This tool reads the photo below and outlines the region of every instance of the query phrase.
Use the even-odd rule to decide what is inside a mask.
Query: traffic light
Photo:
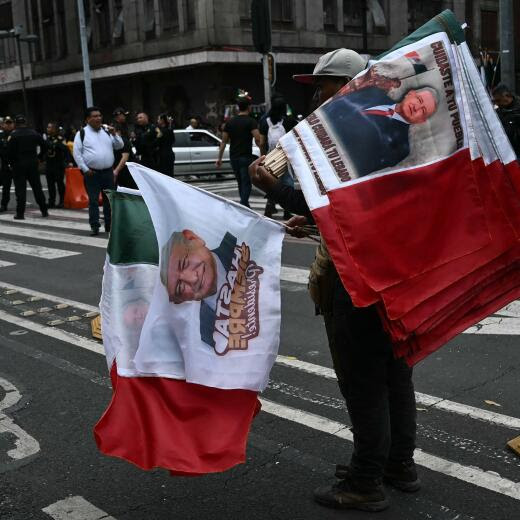
[[[252,0],[251,5],[252,34],[253,38],[253,43],[258,53],[265,54],[271,51],[271,28],[270,5],[270,0]]]

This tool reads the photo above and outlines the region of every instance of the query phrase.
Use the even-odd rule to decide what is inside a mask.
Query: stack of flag
[[[440,347],[456,335],[520,296],[519,245],[520,221],[520,171],[513,151],[482,83],[460,25],[450,11],[444,11],[376,60],[328,102],[324,104],[282,138],[280,143],[298,178],[307,201],[344,285],[356,306],[377,305],[382,321],[392,340],[395,354],[412,365]]]

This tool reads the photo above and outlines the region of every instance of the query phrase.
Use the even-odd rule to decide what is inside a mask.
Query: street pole
[[[270,110],[271,100],[271,82],[269,76],[269,54],[265,53],[262,58],[263,66],[264,93],[266,113]]]
[[[367,17],[367,13],[368,9],[367,2],[366,0],[363,0],[361,4],[362,8],[362,25],[363,53],[368,54],[368,38]]]
[[[512,0],[500,0],[499,7],[499,20],[500,40],[501,82],[505,83],[513,92],[516,88],[514,49],[514,44],[513,25],[514,21],[513,10],[513,4]]]
[[[21,81],[22,87],[22,91],[24,110],[24,114],[27,119],[29,117],[28,110],[28,104],[27,99],[25,79],[23,63],[22,55],[21,51],[20,38],[19,33],[14,35],[16,41],[16,45],[18,57],[18,62],[20,70]]]
[[[93,106],[93,100],[91,78],[91,74],[89,62],[88,46],[86,25],[85,18],[84,5],[83,0],[77,0],[77,1],[80,35],[82,57],[84,81],[86,104],[87,107]]]

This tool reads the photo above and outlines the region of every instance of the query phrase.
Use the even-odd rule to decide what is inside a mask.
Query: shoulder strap
[[[83,144],[85,136],[85,131],[83,127],[81,130],[80,128],[80,139],[82,144]]]

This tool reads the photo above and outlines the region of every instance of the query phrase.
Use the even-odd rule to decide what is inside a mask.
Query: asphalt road
[[[368,519],[367,513],[328,510],[312,502],[313,488],[333,480],[334,464],[347,463],[352,449],[348,415],[333,377],[322,320],[316,316],[306,292],[305,275],[316,246],[310,241],[285,240],[283,255],[282,308],[283,316],[280,356],[272,372],[270,386],[262,396],[265,408],[254,421],[249,441],[247,463],[222,474],[193,478],[170,477],[164,469],[144,472],[122,461],[102,456],[96,448],[91,430],[111,399],[107,367],[99,345],[90,336],[90,316],[99,301],[106,234],[90,240],[86,211],[51,210],[51,219],[43,220],[31,205],[25,222],[13,222],[11,213],[0,215],[0,520],[58,519],[91,520],[196,519],[225,520]],[[520,306],[512,305],[498,325],[489,324],[461,335],[415,368],[414,378],[418,394],[418,460],[424,489],[412,496],[388,489],[391,507],[376,516],[382,520],[520,520],[520,458],[505,448],[506,441],[520,434],[520,344]],[[196,183],[226,197],[237,197],[233,180]],[[265,202],[255,195],[252,206],[260,210]]]

